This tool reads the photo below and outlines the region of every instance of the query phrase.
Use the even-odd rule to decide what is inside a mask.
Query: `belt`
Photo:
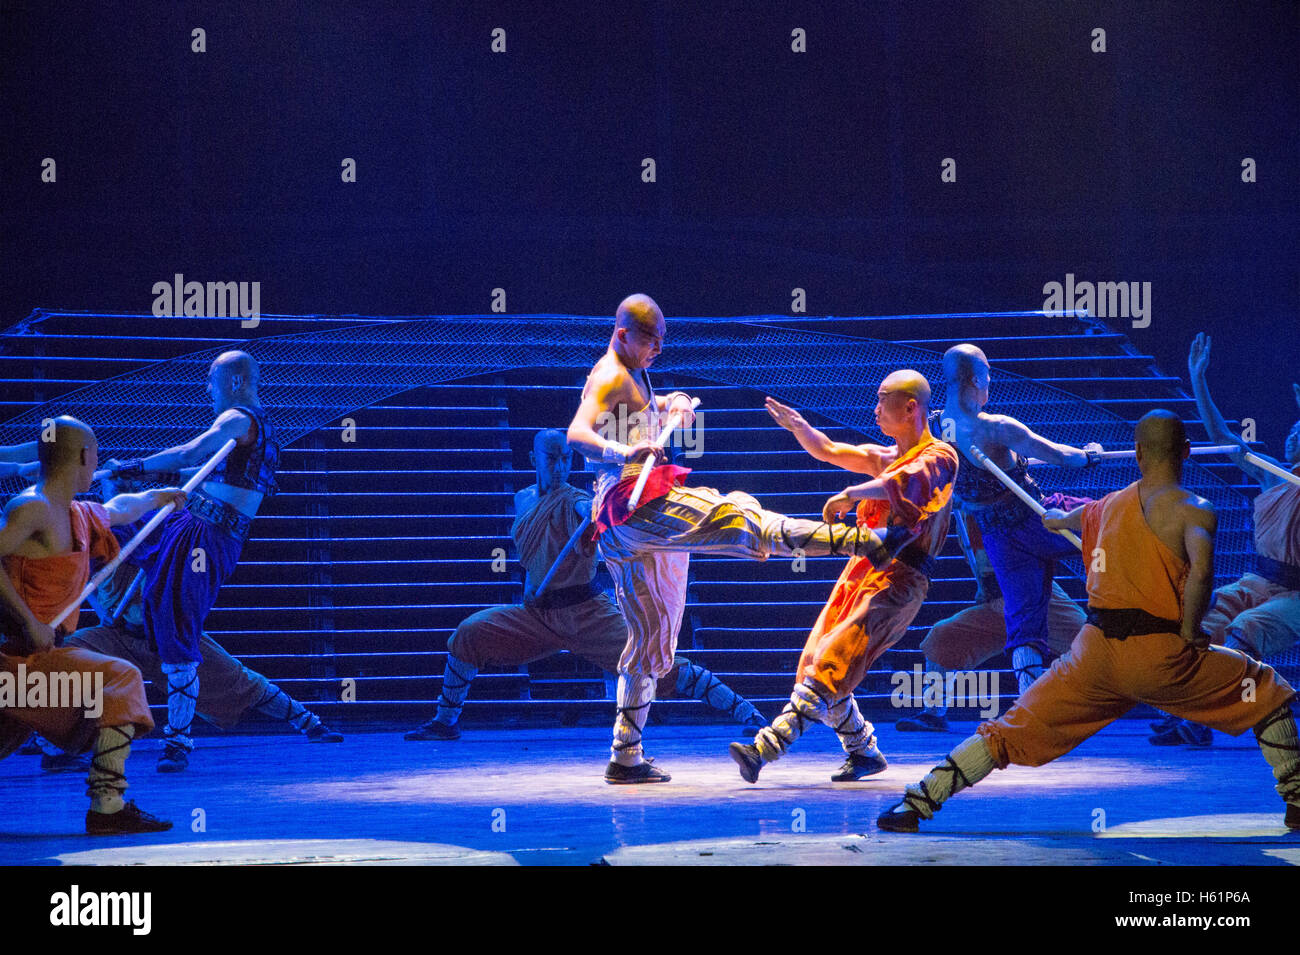
[[[196,517],[229,532],[241,541],[246,540],[253,518],[239,511],[229,504],[211,497],[200,492],[196,492],[188,497],[187,510]]]
[[[1280,561],[1257,554],[1255,558],[1255,573],[1289,590],[1300,590],[1300,566],[1295,565]]]
[[[965,508],[974,518],[981,531],[997,529],[1008,529],[1021,525],[1035,513],[1009,491],[1006,495],[988,504],[966,504]]]
[[[1095,608],[1089,605],[1087,613],[1087,622],[1101,629],[1105,637],[1122,641],[1128,637],[1156,633],[1181,633],[1181,621],[1158,617],[1143,610],[1134,608],[1112,609]]]
[[[547,590],[538,597],[526,602],[526,606],[538,610],[551,610],[567,608],[591,600],[601,592],[592,580],[588,582],[568,587]]]

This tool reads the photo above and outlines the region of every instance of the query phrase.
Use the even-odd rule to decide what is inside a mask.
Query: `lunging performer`
[[[1051,510],[1042,522],[1049,527],[1071,529],[1082,534],[1085,553],[1104,556],[1088,563],[1089,620],[1070,648],[1001,718],[983,724],[916,785],[907,787],[903,800],[877,819],[878,828],[914,832],[952,795],[979,782],[993,770],[1010,764],[1038,766],[1062,756],[1142,702],[1236,736],[1252,728],[1277,781],[1276,789],[1286,803],[1285,825],[1300,829],[1300,742],[1291,707],[1296,693],[1270,667],[1238,651],[1211,645],[1202,625],[1213,587],[1215,513],[1210,503],[1181,487],[1182,468],[1190,450],[1181,419],[1167,411],[1152,411],[1139,420],[1136,432],[1137,461],[1142,477],[1136,483],[1066,513]]]
[[[620,303],[608,349],[589,374],[579,408],[568,429],[568,440],[589,460],[598,464],[593,506],[599,549],[614,579],[618,604],[627,622],[628,639],[618,666],[617,712],[611,758],[604,775],[608,783],[666,782],[670,774],[644,760],[641,737],[657,682],[671,670],[685,605],[690,552],[703,552],[764,561],[770,556],[883,553],[887,543],[868,529],[794,518],[762,509],[754,497],[737,491],[723,496],[716,489],[682,485],[688,469],[662,464],[653,469],[637,508],[628,505],[646,457],[661,461],[665,452],[655,442],[664,419],[676,412],[687,426],[693,422],[691,397],[682,392],[657,397],[645,371],[661,352],[666,329],[663,313],[647,295],[632,295]]]
[[[220,354],[210,366],[206,385],[217,417],[209,429],[189,442],[140,459],[108,462],[111,473],[130,476],[154,472],[172,472],[202,464],[231,439],[237,441],[234,449],[191,497],[186,509],[173,512],[129,559],[147,573],[143,586],[145,629],[159,652],[168,687],[168,721],[165,730],[165,750],[156,767],[163,772],[183,771],[194,745],[190,733],[198,696],[203,626],[223,584],[232,574],[261,501],[276,490],[274,475],[280,450],[258,396],[259,373],[256,361],[245,352],[231,351]]]
[[[530,459],[536,468],[537,483],[515,494],[516,516],[510,532],[526,574],[524,605],[502,605],[481,610],[463,621],[451,637],[437,712],[432,719],[404,736],[409,740],[452,740],[460,737],[459,718],[472,680],[482,666],[520,666],[567,649],[608,672],[616,672],[628,635],[628,625],[615,603],[595,585],[597,553],[594,544],[584,539],[562,560],[545,592],[535,592],[570,538],[591,515],[591,496],[568,482],[573,454],[562,431],[546,430],[537,433]],[[746,725],[761,726],[765,721],[752,704],[732,691],[705,668],[677,655],[670,670],[657,681],[656,694],[660,699],[678,694],[701,700]]]
[[[872,724],[863,719],[853,694],[872,664],[903,636],[924,601],[937,557],[948,534],[953,482],[958,470],[958,455],[951,446],[932,437],[928,424],[930,389],[928,381],[916,371],[902,370],[889,374],[879,387],[875,416],[879,428],[896,443],[852,445],[832,441],[792,409],[768,397],[767,410],[815,458],[873,479],[847,488],[827,502],[823,517],[829,522],[856,507],[856,525],[882,537],[885,546],[873,553],[849,559],[805,644],[789,703],[772,723],[758,732],[752,745],[733,741],[729,751],[745,781],[755,783],[763,764],[781,758],[811,722],[821,722],[836,731],[847,758],[831,781],[852,782],[883,771],[888,763],[878,748]]]

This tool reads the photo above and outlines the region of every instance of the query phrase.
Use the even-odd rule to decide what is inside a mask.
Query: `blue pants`
[[[1021,646],[1035,646],[1049,659],[1053,654],[1048,641],[1049,617],[1053,580],[1059,558],[1078,556],[1079,551],[1064,537],[1044,527],[1040,518],[1028,511],[1025,520],[1011,527],[981,528],[983,543],[1005,601],[1004,614],[1007,632],[1006,651],[1010,652]],[[1053,504],[1054,495],[1043,504],[1068,509],[1083,503],[1084,499],[1066,499]]]
[[[193,515],[187,509],[171,514],[134,552],[128,560],[145,571],[142,599],[145,631],[155,642],[161,662],[168,664],[198,663],[202,661],[200,646],[205,619],[216,601],[220,588],[235,570],[244,542],[226,530]]]

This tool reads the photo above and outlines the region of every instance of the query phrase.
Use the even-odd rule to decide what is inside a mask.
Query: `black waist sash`
[[[930,555],[926,549],[913,542],[908,544],[893,557],[923,574],[929,579],[933,578],[937,570],[937,561]]]
[[[1255,558],[1255,573],[1289,590],[1300,590],[1300,566],[1279,561],[1257,554]]]
[[[1161,618],[1137,608],[1109,609],[1096,608],[1089,605],[1087,612],[1087,622],[1099,628],[1108,639],[1123,640],[1130,636],[1142,635],[1154,633],[1167,633],[1180,634],[1182,625],[1181,621]]]

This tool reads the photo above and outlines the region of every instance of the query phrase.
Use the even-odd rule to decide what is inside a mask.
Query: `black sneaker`
[[[16,755],[43,755],[44,751],[39,743],[37,734],[32,734],[15,752]]]
[[[317,743],[336,743],[343,742],[344,738],[342,734],[331,729],[322,723],[318,723],[307,731],[305,735],[310,742]]]
[[[149,813],[139,809],[133,801],[127,801],[121,810],[115,813],[102,813],[88,809],[86,816],[86,832],[91,835],[105,835],[160,832],[172,829],[173,822],[157,818]]]
[[[887,759],[875,748],[865,754],[849,754],[837,773],[830,778],[832,782],[855,782],[884,771],[888,766]]]
[[[756,747],[751,744],[734,742],[729,745],[729,753],[732,759],[737,763],[741,777],[748,783],[756,783],[763,764],[763,760]]]
[[[405,734],[403,739],[417,741],[440,740],[448,741],[460,739],[461,733],[457,726],[441,722],[433,718],[416,729]]]
[[[156,765],[156,770],[161,773],[174,773],[184,771],[188,766],[188,750],[183,744],[169,740],[165,743],[163,755],[159,759]]]
[[[647,762],[632,766],[624,766],[612,761],[607,766],[604,776],[606,782],[610,784],[634,784],[668,782],[672,778],[669,774]]]
[[[1300,830],[1300,805],[1291,803],[1287,803],[1286,811],[1284,821],[1287,828],[1293,830]]]
[[[1183,721],[1180,718],[1172,716],[1167,716],[1158,720],[1149,721],[1148,725],[1154,734],[1159,734],[1164,733],[1174,728]]]
[[[64,753],[56,754],[43,754],[40,763],[40,767],[43,772],[55,773],[68,772],[86,773],[90,770],[92,757],[89,753],[80,755]]]
[[[919,832],[920,814],[906,806],[905,801],[900,801],[878,817],[876,821],[877,828],[884,831],[903,832]]]
[[[915,717],[905,717],[895,722],[895,729],[908,732],[923,731],[948,732],[950,728],[945,717],[923,711]]]

